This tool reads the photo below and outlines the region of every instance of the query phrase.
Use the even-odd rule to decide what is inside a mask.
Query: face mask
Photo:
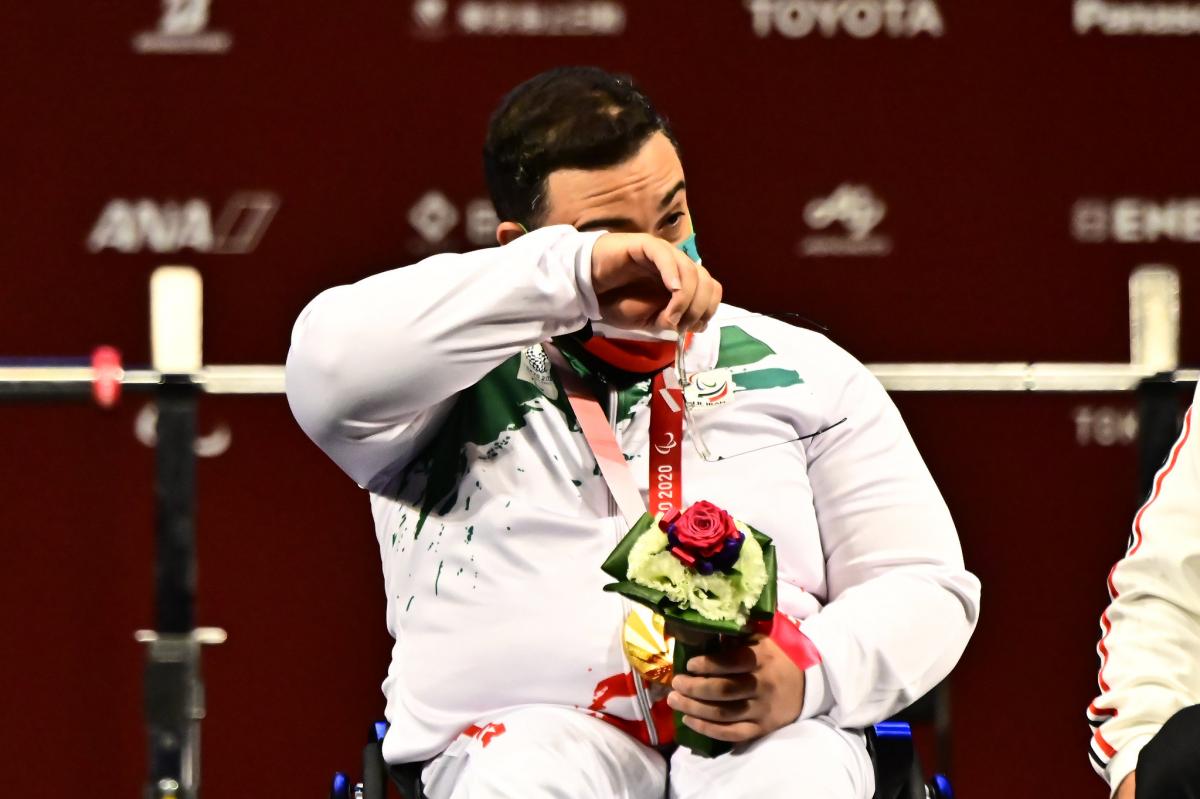
[[[584,348],[592,354],[610,364],[627,371],[644,373],[663,368],[674,360],[676,334],[668,332],[630,331],[610,327],[600,322],[594,322],[592,326],[596,336],[583,344]],[[696,244],[695,231],[676,247],[699,264],[701,260]]]
[[[683,241],[677,247],[691,258],[695,262],[699,264],[702,262],[696,243],[696,234],[693,228],[693,232]]]

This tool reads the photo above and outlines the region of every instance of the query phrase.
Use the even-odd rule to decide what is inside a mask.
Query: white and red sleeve
[[[1177,710],[1200,702],[1200,448],[1194,428],[1194,406],[1186,414],[1182,432],[1153,482],[1150,498],[1135,516],[1126,556],[1111,569],[1107,582],[1111,601],[1100,620],[1102,636],[1097,647],[1101,663],[1098,678],[1100,694],[1088,707],[1087,715],[1093,731],[1089,752],[1093,766],[1115,792],[1124,778],[1135,769],[1140,751]]]

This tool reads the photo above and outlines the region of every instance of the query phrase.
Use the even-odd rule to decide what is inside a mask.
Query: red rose
[[[727,512],[707,501],[700,501],[688,508],[674,523],[674,533],[681,546],[707,559],[721,551],[727,538],[735,536],[737,531],[733,519]]]

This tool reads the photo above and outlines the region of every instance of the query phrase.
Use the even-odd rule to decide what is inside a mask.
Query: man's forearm
[[[451,398],[523,348],[582,327],[599,313],[591,286],[591,248],[599,233],[578,233],[566,225],[538,230],[504,247],[464,254],[435,256],[411,267],[393,270],[321,293],[303,312],[295,325],[287,365],[287,392],[294,414],[307,434],[359,483],[365,485],[381,468],[394,464],[421,443],[421,436]]]

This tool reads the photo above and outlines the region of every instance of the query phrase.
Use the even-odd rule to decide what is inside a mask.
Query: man
[[[296,323],[287,369],[288,397],[300,425],[370,496],[384,568],[389,628],[396,640],[385,690],[390,725],[383,752],[390,763],[423,762],[424,791],[431,797],[658,797],[664,795],[669,760],[671,796],[870,797],[874,780],[861,729],[903,708],[941,680],[956,663],[976,622],[980,585],[964,567],[952,519],[891,402],[864,367],[821,335],[721,305],[721,286],[697,260],[684,173],[672,131],[647,98],[627,80],[589,67],[540,74],[506,96],[490,123],[484,156],[488,184],[499,216],[498,249],[443,255],[322,293]],[[598,568],[627,528],[549,357],[579,373],[602,403],[645,503],[654,453],[681,452],[684,505],[708,499],[774,538],[779,555],[779,615],[771,634],[717,656],[695,658],[664,698],[631,671],[620,646],[628,607],[601,588],[608,579]],[[711,462],[691,444],[660,436],[650,448],[652,378],[671,369],[676,334],[687,337],[686,372],[718,375],[729,391],[724,404],[706,410],[705,444],[737,457]],[[669,747],[671,707],[702,734],[740,746],[713,760]]]
[[[1111,603],[1101,618],[1102,637],[1097,648],[1101,662],[1098,680],[1101,693],[1087,709],[1093,733],[1089,754],[1094,768],[1108,783],[1118,799],[1200,799],[1200,448],[1192,431],[1195,402],[1185,416],[1183,431],[1155,478],[1150,498],[1136,515],[1126,556],[1111,569],[1108,580]]]

